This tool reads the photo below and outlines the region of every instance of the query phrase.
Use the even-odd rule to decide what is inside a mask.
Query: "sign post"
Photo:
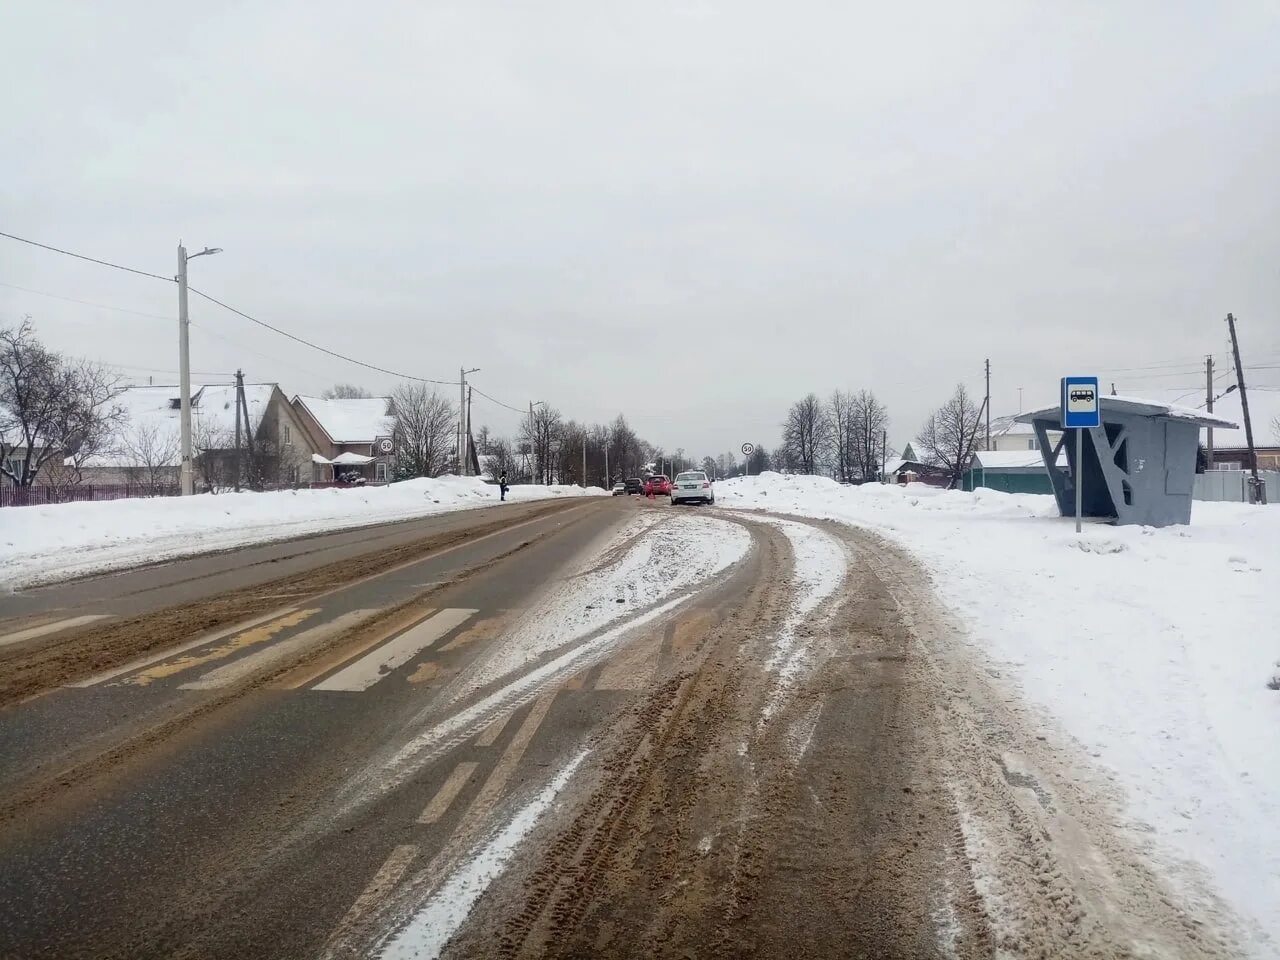
[[[1082,497],[1084,469],[1083,458],[1083,430],[1097,428],[1101,423],[1098,377],[1074,377],[1068,376],[1061,379],[1061,422],[1064,430],[1074,429],[1076,433],[1075,473],[1074,477],[1076,532],[1081,533]]]
[[[756,449],[752,443],[748,442],[742,445],[741,450],[745,458],[744,465],[744,475],[750,476],[750,458]]]

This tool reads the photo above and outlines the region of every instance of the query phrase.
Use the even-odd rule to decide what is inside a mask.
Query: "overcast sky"
[[[887,402],[899,447],[960,380],[981,392],[983,358],[991,357],[996,414],[1052,399],[1061,374],[1098,372],[1128,394],[1198,388],[1204,353],[1226,360],[1224,315],[1235,311],[1249,356],[1280,362],[1280,7],[1269,3],[645,3],[61,3],[44,1],[0,5],[0,77],[5,148],[0,154],[0,230],[172,276],[177,241],[226,251],[191,263],[192,284],[254,315],[353,356],[419,376],[451,379],[465,363],[480,388],[515,406],[546,399],[568,416],[595,422],[625,411],[645,438],[699,455],[735,449],[746,439],[773,445],[787,404],[808,391],[871,387]],[[127,367],[133,377],[175,381],[176,323],[54,299],[47,294],[172,318],[175,288],[0,240],[0,323],[31,315],[52,347]],[[329,359],[193,299],[193,368],[210,380],[235,370],[304,394],[345,379],[382,392],[395,380]],[[474,419],[510,432],[516,416],[477,400]],[[1260,371],[1259,382],[1280,385],[1280,371]]]

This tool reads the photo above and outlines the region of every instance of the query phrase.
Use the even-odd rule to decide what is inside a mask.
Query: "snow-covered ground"
[[[12,588],[198,553],[316,533],[492,505],[500,500],[499,489],[476,478],[445,477],[406,481],[382,487],[308,490],[133,499],[5,509],[0,515],[0,588]],[[607,494],[599,488],[524,485],[509,488],[508,502]]]
[[[1162,528],[1089,526],[1078,536],[1048,496],[948,492],[918,485],[843,487],[827,479],[769,474],[716,484],[718,505],[838,520],[875,530],[901,545],[925,566],[940,597],[966,625],[969,639],[1124,787],[1129,802],[1130,828],[1151,838],[1172,873],[1187,861],[1198,865],[1243,919],[1256,956],[1280,956],[1280,766],[1274,761],[1280,726],[1280,692],[1266,686],[1280,668],[1280,507],[1196,502],[1191,525]]]

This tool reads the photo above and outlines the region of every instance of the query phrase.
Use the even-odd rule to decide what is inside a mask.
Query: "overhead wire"
[[[527,410],[516,407],[496,399],[473,385],[470,385],[473,392],[478,395],[501,407],[519,414],[526,414]]]
[[[89,256],[49,245],[23,237],[10,234],[0,231],[0,236],[53,252],[126,272],[170,283],[176,283],[175,277],[168,277]]]

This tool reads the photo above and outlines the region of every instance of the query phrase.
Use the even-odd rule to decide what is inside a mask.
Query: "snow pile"
[[[316,533],[491,505],[500,501],[499,489],[476,478],[449,477],[405,481],[387,486],[326,489],[134,499],[4,509],[0,518],[0,586],[11,588],[198,553]],[[606,495],[600,488],[511,486],[507,499],[514,502],[571,496]]]
[[[1092,755],[1127,792],[1133,829],[1154,836],[1166,853],[1203,865],[1222,895],[1260,931],[1259,954],[1268,955],[1280,945],[1280,766],[1273,761],[1280,724],[1280,692],[1268,688],[1280,652],[1280,506],[1196,502],[1191,525],[1164,528],[1089,526],[1077,536],[1073,521],[1059,518],[1052,497],[938,490],[921,485],[844,487],[822,478],[767,475],[717,483],[718,504],[839,520],[879,531],[905,548],[927,568],[939,596],[965,621],[969,638]]]

